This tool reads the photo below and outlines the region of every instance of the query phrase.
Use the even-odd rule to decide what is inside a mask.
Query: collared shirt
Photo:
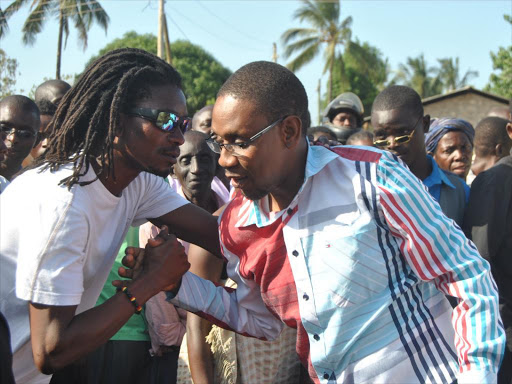
[[[311,147],[308,152],[304,184],[287,209],[276,213],[269,213],[266,198],[253,202],[236,193],[220,218],[221,247],[227,262],[228,275],[239,285],[236,291],[225,290],[190,273],[184,275],[179,293],[171,302],[201,314],[219,325],[260,338],[274,339],[285,324],[297,329],[297,351],[304,364],[308,364],[310,376],[318,383],[377,382],[453,382],[458,374],[459,383],[494,382],[503,351],[505,338],[499,317],[497,294],[487,263],[457,227],[443,215],[439,206],[424,187],[394,155],[374,149],[350,147],[333,148]],[[462,299],[453,311],[445,298],[446,293]]]
[[[456,188],[446,175],[446,171],[442,170],[437,164],[435,160],[429,155],[427,155],[427,159],[428,158],[432,167],[432,173],[422,181],[427,186],[430,193],[438,203],[440,200],[442,183],[453,189]],[[470,189],[466,183],[461,179],[463,183],[465,194],[466,199],[466,203],[469,201]]]

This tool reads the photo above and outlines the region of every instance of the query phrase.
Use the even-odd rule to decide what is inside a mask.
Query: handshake
[[[133,280],[143,280],[146,288],[154,292],[153,295],[161,291],[171,291],[176,292],[179,288],[182,276],[187,272],[190,267],[187,255],[182,245],[177,239],[175,235],[170,234],[166,226],[162,226],[160,233],[154,239],[150,239],[145,248],[126,247],[125,255],[122,261],[124,267],[120,267],[118,271],[120,277]],[[127,280],[114,280],[112,284],[117,287],[121,287],[127,285]]]

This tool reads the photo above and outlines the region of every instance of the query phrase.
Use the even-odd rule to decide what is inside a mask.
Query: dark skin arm
[[[188,313],[187,318],[187,330],[186,334],[188,347],[189,363],[192,378],[195,383],[213,383],[214,376],[213,367],[213,358],[209,344],[205,340],[213,325],[210,322],[192,313]],[[216,257],[209,252],[197,246],[191,245],[189,249],[189,260],[191,264],[191,272],[201,277],[217,283],[220,281],[224,261]]]
[[[110,339],[134,313],[134,307],[123,292],[119,292],[101,305],[75,315],[76,306],[51,306],[34,303],[29,303],[31,339],[35,364],[42,373],[50,374],[66,366],[89,353]],[[169,235],[165,227],[158,238],[150,241],[144,258],[140,260],[141,265],[133,274],[134,279],[128,286],[130,291],[136,298],[139,305],[143,305],[147,300],[163,289],[173,289],[190,266],[183,248],[173,235]],[[136,252],[136,249],[128,248],[127,252]]]
[[[188,204],[157,218],[149,219],[152,223],[159,227],[163,225],[168,226],[171,232],[181,239],[206,249],[218,257],[221,257],[218,232],[217,213],[211,214],[199,207],[192,204]]]

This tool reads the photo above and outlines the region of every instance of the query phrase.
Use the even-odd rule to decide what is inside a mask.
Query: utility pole
[[[273,50],[272,61],[275,63],[277,63],[277,57],[278,59],[277,50],[277,46],[275,42],[273,44]]]
[[[165,15],[164,10],[164,0],[159,0],[158,17],[158,23],[157,44],[157,56],[163,59],[164,59],[164,38],[163,34],[164,20]]]
[[[321,104],[321,79],[319,79],[318,82],[317,90],[318,104],[318,125],[321,125],[322,123]]]
[[[172,60],[170,43],[168,34],[168,30],[166,18],[165,14],[163,20],[164,24],[163,28],[164,34],[164,43],[165,57],[167,62],[172,65]]]

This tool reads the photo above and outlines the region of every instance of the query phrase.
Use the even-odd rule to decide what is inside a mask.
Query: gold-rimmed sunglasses
[[[377,140],[374,141],[374,145],[377,147],[382,147],[382,148],[391,146],[392,142],[396,145],[402,145],[408,143],[412,138],[414,134],[416,126],[423,116],[420,116],[420,117],[414,125],[413,130],[410,134],[394,137],[390,140],[387,139]]]

